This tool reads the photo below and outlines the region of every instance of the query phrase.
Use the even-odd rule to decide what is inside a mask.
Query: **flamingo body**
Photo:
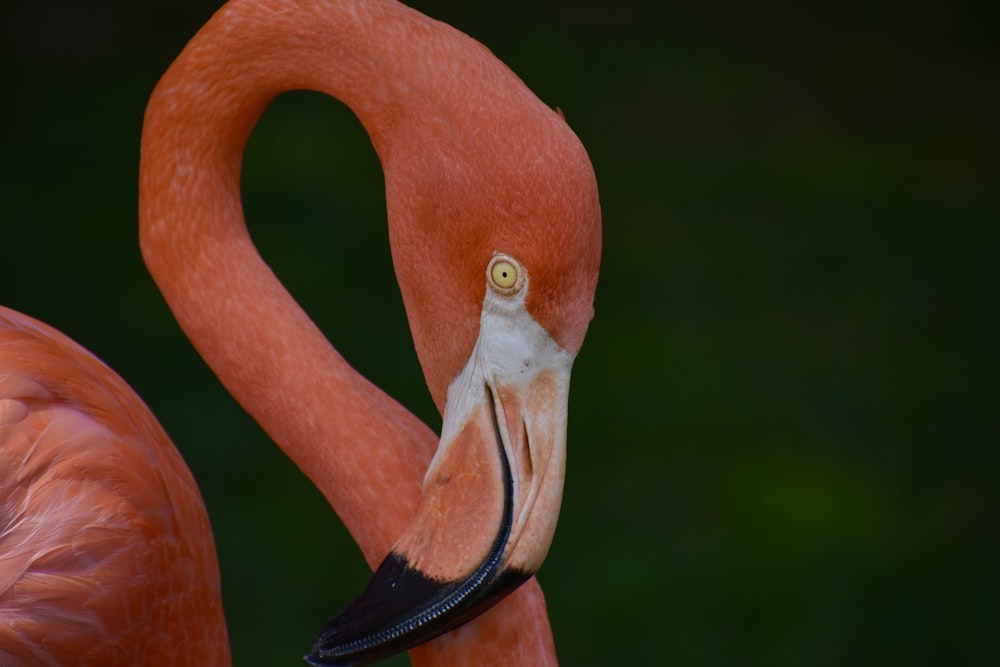
[[[196,483],[175,447],[145,405],[113,371],[59,332],[26,316],[0,306],[0,566],[0,665],[70,665],[91,666],[141,664],[225,665],[230,655],[221,602],[219,575],[210,526]]]

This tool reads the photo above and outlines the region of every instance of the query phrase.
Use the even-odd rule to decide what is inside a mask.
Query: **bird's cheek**
[[[457,581],[469,575],[486,557],[497,536],[497,527],[501,524],[504,504],[503,474],[494,431],[488,405],[480,404],[474,408],[463,425],[447,443],[442,443],[440,452],[425,479],[422,502],[413,523],[393,549],[406,559],[409,566],[438,581]]]

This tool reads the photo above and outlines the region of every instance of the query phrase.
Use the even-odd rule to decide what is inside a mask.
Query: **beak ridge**
[[[474,618],[518,587],[533,574],[514,567],[504,567],[504,557],[511,534],[514,502],[514,485],[511,467],[501,433],[494,401],[491,394],[488,401],[498,456],[503,474],[503,510],[499,529],[485,558],[468,576],[456,581],[444,581],[433,578],[410,564],[409,560],[394,549],[382,562],[363,594],[323,628],[304,661],[318,667],[364,665],[417,645],[447,632]]]

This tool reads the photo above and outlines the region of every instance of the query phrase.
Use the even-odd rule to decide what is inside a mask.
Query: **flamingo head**
[[[540,567],[552,541],[563,489],[570,371],[592,316],[600,257],[601,219],[595,177],[587,154],[561,114],[543,105],[502,64],[498,75],[511,79],[510,85],[466,92],[481,96],[478,107],[436,114],[399,111],[390,131],[371,134],[384,167],[393,258],[415,345],[431,393],[443,417],[440,445],[424,477],[423,498],[412,524],[377,570],[365,593],[322,630],[307,661],[316,665],[361,664],[416,645],[470,620],[520,585]]]

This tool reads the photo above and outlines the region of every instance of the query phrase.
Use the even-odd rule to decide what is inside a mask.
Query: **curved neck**
[[[389,137],[397,94],[390,85],[370,85],[383,76],[390,54],[376,52],[379,44],[403,42],[389,34],[414,21],[423,24],[431,21],[399,5],[383,1],[298,3],[276,0],[269,2],[236,2],[225,5],[195,37],[159,83],[148,104],[143,131],[140,176],[140,238],[145,261],[182,328],[224,385],[326,496],[358,542],[371,565],[381,559],[412,517],[419,500],[421,476],[436,446],[436,437],[425,425],[356,372],[338,354],[262,261],[246,230],[238,189],[242,154],[248,136],[267,104],[282,91],[305,88],[323,91],[345,102],[360,116],[373,136]],[[384,502],[390,491],[394,502]]]

